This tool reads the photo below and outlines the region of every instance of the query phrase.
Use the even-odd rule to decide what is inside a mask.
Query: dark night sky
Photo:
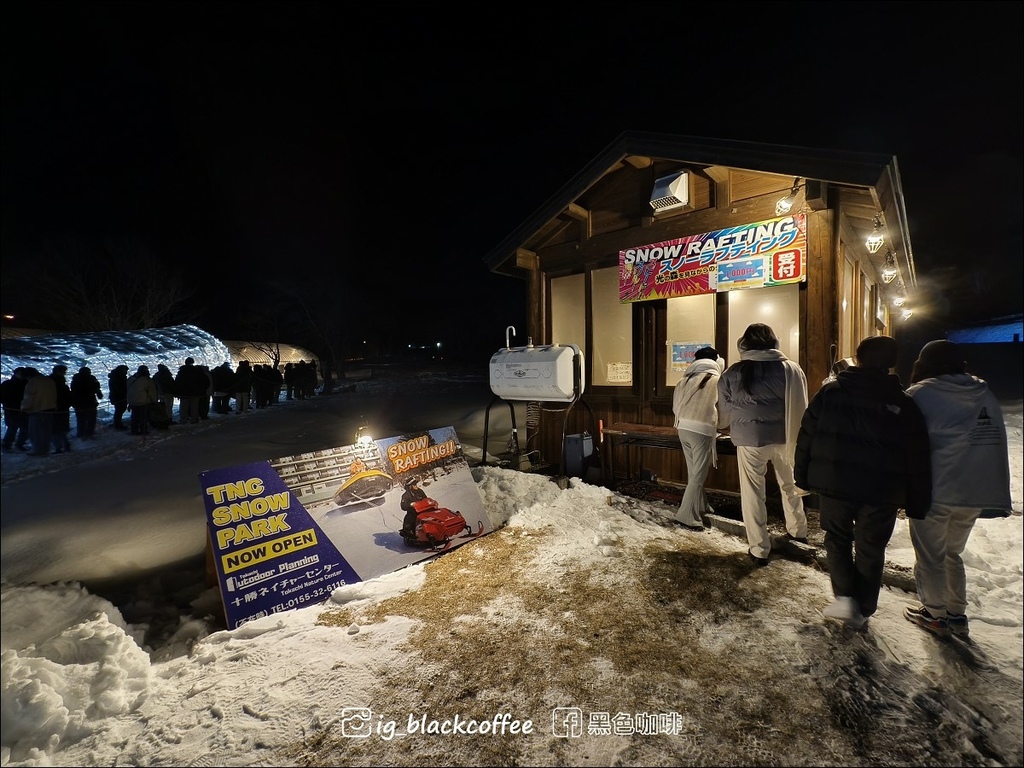
[[[1022,312],[1021,3],[803,3],[773,4],[589,3],[496,5],[484,15],[442,6],[382,3],[359,9],[342,3],[93,3],[8,1],[2,8],[2,258],[5,271],[51,237],[136,236],[192,274],[217,307],[195,322],[226,337],[240,308],[259,301],[261,281],[285,271],[307,276],[312,285],[338,285],[338,300],[390,321],[377,326],[397,334],[484,335],[499,348],[506,324],[522,322],[523,283],[487,274],[482,257],[625,129],[895,154],[899,160],[920,281],[955,301],[935,305],[957,322]],[[3,311],[21,310],[5,279]]]

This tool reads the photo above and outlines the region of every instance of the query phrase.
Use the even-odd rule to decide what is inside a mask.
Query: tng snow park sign
[[[204,472],[199,475],[207,516],[209,542],[229,629],[235,629],[248,621],[327,600],[338,587],[380,576],[437,555],[493,530],[454,428],[446,427]],[[415,526],[403,529],[403,522],[414,499]]]

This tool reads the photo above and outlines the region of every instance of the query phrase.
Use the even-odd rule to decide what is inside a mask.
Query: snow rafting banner
[[[805,281],[807,244],[806,214],[797,214],[623,250],[619,254],[619,298],[623,303],[777,285]]]
[[[339,586],[380,576],[454,548],[492,529],[454,427],[441,428],[204,472],[199,475],[206,509],[210,544],[229,629],[234,629],[250,620],[323,601]]]

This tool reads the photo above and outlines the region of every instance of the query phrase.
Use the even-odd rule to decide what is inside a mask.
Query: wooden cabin
[[[896,157],[628,131],[622,134],[484,258],[491,271],[527,280],[529,336],[533,345],[575,345],[579,350],[581,393],[569,402],[535,403],[526,430],[526,447],[545,462],[565,467],[567,436],[573,450],[591,440],[599,466],[584,461],[584,475],[611,487],[624,479],[657,478],[659,482],[685,484],[687,470],[673,425],[672,392],[699,346],[713,345],[730,365],[738,360],[737,340],[750,322],[766,322],[778,333],[783,353],[801,365],[813,396],[839,359],[852,357],[860,339],[877,333],[899,337],[901,323],[912,313],[917,281]],[[738,492],[734,451],[727,439],[720,439],[720,465],[708,476],[708,489]]]

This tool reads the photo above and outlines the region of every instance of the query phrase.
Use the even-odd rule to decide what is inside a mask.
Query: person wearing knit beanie
[[[960,346],[946,340],[933,340],[923,346],[913,367],[911,378],[912,384],[924,379],[949,374],[961,374],[966,372],[967,365]]]
[[[856,349],[856,363],[859,368],[866,369],[878,370],[887,372],[896,366],[898,355],[898,345],[894,338],[886,336],[872,336],[864,339]]]

